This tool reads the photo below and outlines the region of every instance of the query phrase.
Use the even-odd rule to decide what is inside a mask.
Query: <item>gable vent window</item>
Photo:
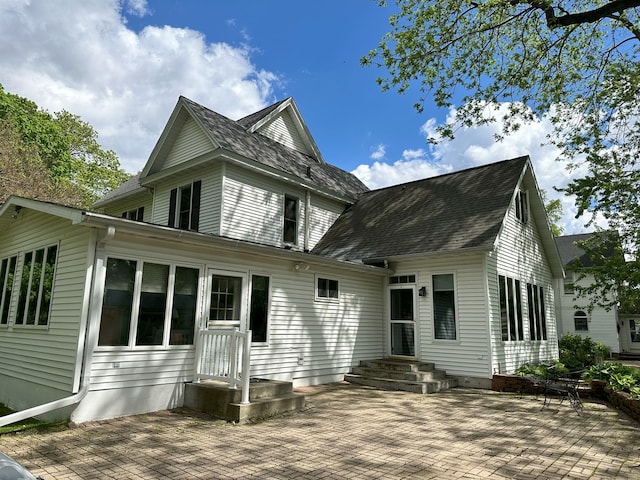
[[[297,244],[298,218],[298,208],[299,200],[296,198],[285,194],[284,203],[284,213],[283,236],[283,241],[286,243]]]
[[[528,221],[529,217],[529,213],[528,196],[526,191],[520,190],[516,198],[516,218],[525,225]]]
[[[171,190],[170,197],[168,225],[179,229],[197,231],[199,227],[200,206],[201,180],[194,183]]]
[[[122,218],[125,218],[131,220],[139,221],[143,221],[144,215],[144,207],[140,207],[135,209],[127,211],[122,213]]]

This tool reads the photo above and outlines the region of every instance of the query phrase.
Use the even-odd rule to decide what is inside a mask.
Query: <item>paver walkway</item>
[[[239,478],[284,479],[438,479],[461,478],[522,479],[640,479],[640,424],[603,404],[586,402],[584,414],[579,417],[566,402],[561,405],[556,399],[549,408],[541,410],[542,398],[476,390],[456,389],[434,395],[388,392],[343,384],[306,388],[308,404],[303,412],[253,424],[231,425],[191,412],[170,411],[86,424],[58,432],[0,436],[0,449],[46,480],[95,479],[222,479]]]

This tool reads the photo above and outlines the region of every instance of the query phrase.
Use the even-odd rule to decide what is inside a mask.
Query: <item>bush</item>
[[[559,362],[566,366],[568,370],[582,370],[596,364],[603,362],[605,359],[610,357],[610,351],[608,347],[602,343],[596,343],[589,337],[567,334],[562,337],[559,341]]]
[[[561,362],[555,361],[550,361],[552,362],[528,363],[524,364],[514,371],[516,374],[522,376],[544,379],[548,379],[560,377],[567,375],[570,371]]]
[[[630,394],[631,398],[640,398],[640,370],[620,363],[602,363],[591,366],[583,375],[583,378],[590,380],[601,380],[606,382],[609,387],[614,391],[624,391]]]

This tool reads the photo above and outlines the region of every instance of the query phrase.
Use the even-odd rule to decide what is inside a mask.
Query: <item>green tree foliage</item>
[[[119,160],[112,150],[103,150],[98,143],[98,136],[93,127],[76,116],[64,110],[53,115],[41,109],[31,100],[6,92],[0,84],[0,119],[3,125],[3,136],[0,140],[6,150],[12,152],[10,164],[14,176],[9,177],[5,172],[3,187],[0,195],[5,198],[12,194],[33,197],[35,192],[40,198],[66,204],[88,207],[99,197],[127,180],[129,175],[120,168]],[[28,173],[36,164],[38,173],[34,178],[22,178],[18,180],[19,171]],[[44,194],[52,189],[71,196]],[[75,195],[80,191],[80,201]],[[5,160],[5,167],[10,163]]]
[[[541,190],[541,194],[547,216],[550,226],[552,234],[557,237],[563,235],[563,228],[560,224],[562,217],[563,212],[562,203],[560,199],[548,200],[547,194],[545,190]]]
[[[640,172],[637,167],[640,147],[640,0],[395,0],[398,12],[390,17],[391,30],[383,37],[378,47],[362,59],[363,64],[381,67],[389,73],[377,79],[383,90],[394,89],[403,94],[412,88],[419,92],[415,107],[420,113],[428,101],[439,107],[457,107],[453,120],[439,128],[442,138],[452,138],[459,127],[502,122],[501,136],[517,130],[525,123],[546,116],[555,127],[548,140],[559,148],[560,158],[568,161],[572,168],[585,163],[588,173],[570,183],[565,192],[577,196],[578,215],[591,214],[591,224],[604,217],[618,233],[626,258],[635,258],[640,240]],[[632,262],[622,270],[608,269],[611,284],[626,286],[633,293],[640,288],[636,262]],[[502,119],[491,115],[502,102],[510,107]]]

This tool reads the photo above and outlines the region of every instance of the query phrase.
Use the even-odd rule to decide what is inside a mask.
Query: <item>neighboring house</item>
[[[594,280],[593,276],[585,273],[593,264],[592,260],[584,249],[578,244],[587,240],[594,234],[589,233],[556,237],[556,242],[565,271],[565,279],[558,279],[557,290],[558,294],[557,311],[559,335],[569,334],[589,337],[596,342],[603,343],[614,353],[620,352],[621,340],[618,335],[618,311],[615,306],[609,310],[592,304],[589,297],[579,296],[576,286],[586,287],[592,284]]]
[[[201,333],[232,327],[252,331],[251,376],[290,381],[297,386],[339,381],[360,361],[390,356],[433,362],[468,386],[488,386],[493,374],[511,372],[525,361],[558,358],[554,282],[563,277],[562,269],[529,158],[523,157],[370,192],[356,177],[325,162],[291,98],[235,122],[181,96],[143,171],[95,204],[101,214],[12,196],[0,209],[0,401],[16,410],[68,396],[80,403],[58,413],[78,422],[182,406],[185,382],[192,382]]]

